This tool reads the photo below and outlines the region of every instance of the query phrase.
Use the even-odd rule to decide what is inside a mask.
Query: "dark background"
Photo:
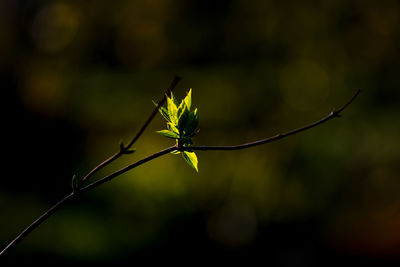
[[[146,164],[84,195],[55,214],[11,251],[3,260],[15,263],[58,262],[76,263],[123,262],[208,263],[252,265],[256,261],[273,266],[335,266],[342,264],[381,266],[397,265],[400,261],[400,220],[399,85],[400,3],[396,1],[210,1],[31,1],[1,0],[0,5],[0,79],[2,90],[2,168],[0,192],[0,246],[4,246],[50,206],[69,193],[72,174],[80,177],[117,150],[120,138],[127,141],[140,127],[154,107],[150,100],[158,100],[176,74],[183,78],[175,90],[179,99],[193,87],[193,106],[199,108],[201,133],[193,140],[200,145],[230,145],[256,140],[304,125],[320,118],[342,104],[358,89],[363,90],[358,99],[338,118],[311,130],[268,145],[232,152],[198,152],[200,173],[195,173],[180,156],[168,155]],[[173,144],[154,132],[165,127],[162,117],[158,116],[135,146],[138,152],[122,158],[97,176],[101,176]]]

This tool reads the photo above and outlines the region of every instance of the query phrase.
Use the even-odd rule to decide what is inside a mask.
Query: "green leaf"
[[[177,127],[181,133],[182,133],[184,129],[189,115],[189,111],[186,107],[185,105],[184,109],[178,117],[178,123]]]
[[[178,139],[180,137],[177,134],[171,131],[167,130],[161,130],[156,132],[166,137],[174,139]]]
[[[185,106],[188,111],[189,111],[191,107],[191,89],[190,89],[186,96],[181,102],[178,108],[179,109],[185,110]]]
[[[192,136],[197,128],[199,123],[199,116],[197,112],[197,109],[195,109],[195,110],[189,113],[188,118],[185,125],[184,130],[183,128],[183,133],[188,136]]]
[[[177,115],[178,109],[175,103],[174,104],[174,100],[168,97],[167,98],[167,105],[169,120],[174,123],[177,123]],[[172,93],[171,92],[171,97],[173,97]]]
[[[168,121],[170,121],[170,119],[168,114],[168,110],[162,106],[160,106],[159,109],[160,114]],[[152,99],[153,104],[157,107],[158,105],[158,103],[153,100]]]
[[[188,110],[190,110],[191,106],[191,101],[192,89],[190,89],[188,93],[187,94],[187,95],[184,100],[185,103]]]
[[[183,151],[182,154],[183,157],[190,166],[198,172],[198,160],[196,154],[193,152]]]
[[[177,139],[178,144],[186,146],[193,144],[191,137],[192,137],[199,131],[196,131],[199,123],[199,117],[196,109],[190,113],[191,104],[192,88],[187,93],[185,97],[178,106],[178,102],[173,93],[170,94],[170,96],[166,95],[167,104],[167,108],[160,107],[159,110],[162,115],[167,121],[167,130],[159,131],[159,133],[167,137]],[[155,101],[152,102],[157,105]]]
[[[171,99],[172,99],[174,104],[176,105],[174,106],[178,106],[178,104],[179,104],[177,99],[175,97],[172,91],[171,94]]]
[[[168,122],[167,125],[168,130],[174,133],[178,136],[179,136],[179,132],[180,133],[178,129],[175,125],[175,124]]]
[[[159,110],[159,111],[164,118],[168,121],[170,121],[170,119],[167,109],[161,106]]]
[[[179,106],[177,113],[177,115],[178,121],[182,115],[186,113],[188,113],[188,111],[186,107],[187,106]]]

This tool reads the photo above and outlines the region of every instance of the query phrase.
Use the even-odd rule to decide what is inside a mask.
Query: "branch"
[[[2,255],[21,241],[49,217],[68,202],[82,192],[87,191],[133,168],[176,149],[176,147],[167,149],[167,152],[161,151],[150,156],[126,167],[108,176],[93,183],[81,190],[83,184],[98,171],[114,161],[123,155],[131,153],[129,150],[132,146],[139,138],[143,133],[155,116],[160,108],[166,100],[166,96],[170,94],[181,78],[176,76],[175,76],[168,89],[161,100],[140,129],[135,136],[126,147],[121,142],[120,151],[101,163],[90,171],[80,182],[78,188],[73,191],[72,193],[65,197],[39,217],[20,234],[13,240],[0,252],[0,256]]]
[[[0,252],[0,257],[22,240],[41,224],[43,222],[73,198],[74,194],[75,193],[72,193],[65,197],[56,204],[53,206],[43,214],[30,225],[13,240]]]
[[[96,181],[89,185],[80,189],[77,189],[65,197],[56,204],[49,209],[30,225],[20,234],[13,240],[0,252],[0,257],[4,254],[10,249],[16,245],[21,241],[35,229],[43,222],[71,200],[76,198],[82,193],[90,190],[126,172],[147,162],[176,150],[178,146],[174,145],[151,155],[147,157],[125,167],[101,179]]]
[[[78,187],[80,188],[84,183],[86,181],[91,177],[98,171],[114,161],[124,154],[128,154],[134,152],[129,150],[132,146],[139,138],[143,133],[158,112],[159,108],[163,105],[166,100],[166,96],[170,94],[173,90],[181,78],[177,76],[175,76],[168,89],[161,100],[153,111],[140,129],[135,136],[129,143],[126,147],[121,142],[120,146],[120,150],[109,158],[101,163],[90,171],[80,182]]]
[[[116,177],[128,171],[145,163],[156,158],[174,151],[178,150],[177,144],[173,146],[169,147],[151,155],[134,163],[127,166],[109,175],[90,184],[84,187],[79,190],[79,194],[90,190],[106,182],[111,180]]]
[[[79,187],[69,194],[48,210],[30,225],[20,234],[13,240],[0,252],[0,256],[4,255],[6,252],[20,242],[43,222],[71,200],[79,196],[80,194],[93,189],[110,180],[128,171],[145,163],[169,153],[177,150],[181,151],[200,150],[234,150],[243,149],[271,142],[306,130],[312,128],[340,115],[340,113],[350,105],[360,92],[360,90],[358,90],[349,101],[344,104],[341,108],[334,110],[327,116],[315,122],[303,127],[281,134],[253,142],[234,146],[204,146],[182,147],[175,145],[162,150],[127,166],[107,176],[88,185],[83,188]],[[128,145],[127,150],[137,140],[154,117],[156,112],[153,112],[149,118],[135,137]],[[114,156],[104,162],[95,168],[86,176],[86,180],[98,170],[111,162],[123,154],[116,153],[119,156]],[[174,87],[179,80],[179,78],[175,78],[171,85],[170,90]],[[161,101],[155,111],[158,111]]]
[[[204,151],[211,150],[238,150],[260,145],[272,142],[290,136],[317,126],[334,118],[340,117],[340,113],[348,107],[354,100],[360,92],[358,89],[357,92],[340,108],[331,112],[326,116],[319,120],[310,124],[297,129],[292,130],[288,132],[280,134],[260,140],[248,143],[238,145],[228,146],[199,146],[181,147],[179,150],[183,151],[184,150],[188,151],[193,150],[200,150]]]

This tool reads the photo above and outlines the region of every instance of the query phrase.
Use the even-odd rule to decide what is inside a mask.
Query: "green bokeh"
[[[260,231],[273,223],[292,224],[310,220],[318,224],[318,240],[337,251],[382,259],[399,259],[400,187],[399,106],[399,40],[400,4],[396,1],[332,1],[316,4],[288,1],[210,1],[166,1],[91,1],[59,1],[28,5],[15,1],[4,1],[0,10],[0,67],[5,77],[13,77],[12,89],[22,110],[49,123],[68,122],[67,126],[80,130],[78,155],[70,155],[71,161],[55,173],[46,169],[46,156],[43,151],[31,151],[9,161],[23,163],[42,153],[44,163],[31,171],[31,177],[60,177],[57,189],[51,188],[52,183],[35,178],[40,192],[34,189],[21,191],[17,184],[9,184],[0,188],[0,206],[2,213],[0,237],[2,247],[36,217],[65,194],[73,172],[81,176],[118,149],[118,141],[131,138],[154,108],[151,101],[160,99],[175,74],[183,78],[175,90],[179,100],[193,87],[193,107],[199,108],[201,132],[194,139],[195,145],[231,145],[257,140],[313,122],[341,105],[358,89],[363,90],[358,99],[337,119],[311,130],[268,145],[232,152],[215,151],[198,152],[199,174],[195,173],[180,156],[168,155],[148,163],[88,193],[56,214],[15,248],[12,255],[51,255],[56,259],[76,261],[112,261],[163,242],[181,219],[201,214],[204,221],[203,233],[210,242],[224,248],[235,249],[255,245]],[[171,141],[154,133],[165,128],[165,121],[158,115],[135,146],[138,152],[122,158],[111,167],[101,171],[98,177],[171,145]],[[22,184],[30,177],[17,177]]]

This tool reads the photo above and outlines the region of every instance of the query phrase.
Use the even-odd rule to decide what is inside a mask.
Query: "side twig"
[[[119,151],[104,161],[94,168],[83,178],[79,184],[79,188],[91,177],[98,171],[114,161],[124,154],[128,154],[132,152],[129,150],[132,146],[139,138],[143,133],[158,112],[159,108],[164,104],[166,100],[166,96],[171,94],[171,93],[181,78],[177,76],[175,76],[169,87],[163,97],[158,103],[157,107],[153,111],[140,129],[131,141],[125,146],[121,143]]]
[[[238,145],[228,146],[193,146],[183,149],[186,150],[199,150],[203,151],[212,150],[238,150],[260,145],[272,142],[290,136],[317,126],[327,121],[337,117],[340,117],[340,113],[350,105],[358,95],[360,92],[360,90],[356,90],[358,91],[340,108],[336,110],[331,111],[328,115],[317,121],[310,124],[297,129],[292,130],[288,132],[279,134],[260,140],[248,143]]]
[[[96,181],[89,185],[81,189],[77,189],[61,200],[56,204],[49,209],[30,225],[20,234],[12,241],[0,252],[0,256],[5,253],[14,246],[21,241],[35,229],[43,222],[71,200],[76,198],[82,193],[91,190],[105,182],[109,181],[115,177],[120,175],[128,171],[149,161],[171,152],[177,150],[177,146],[175,144],[174,146],[167,148],[149,156],[125,167],[101,179]]]
[[[72,193],[65,197],[52,207],[43,214],[30,225],[20,234],[13,240],[0,252],[0,256],[5,253],[14,246],[21,241],[49,217],[53,214],[59,209],[72,199],[76,197],[81,191],[80,189],[84,184],[90,178],[97,172],[122,156],[122,155],[131,153],[129,150],[132,146],[139,138],[143,133],[158,112],[159,108],[164,104],[166,100],[166,96],[171,94],[174,89],[181,78],[177,76],[175,76],[169,87],[166,91],[163,97],[159,102],[157,106],[153,111],[140,129],[134,137],[127,146],[120,144],[120,150],[109,158],[98,165],[89,172],[80,182],[77,189],[75,189]]]

